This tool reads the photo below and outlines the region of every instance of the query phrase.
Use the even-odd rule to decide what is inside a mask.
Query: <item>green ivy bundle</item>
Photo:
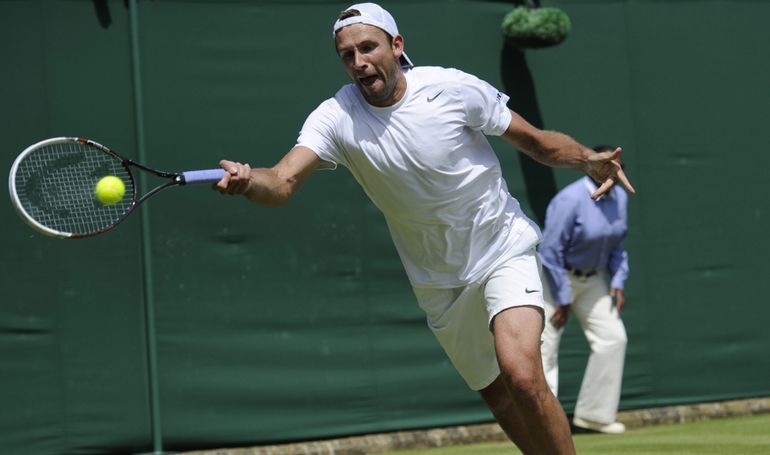
[[[519,6],[505,16],[502,23],[502,32],[507,42],[514,47],[523,48],[542,48],[557,45],[565,39],[571,28],[571,21],[565,12],[557,8],[545,7]]]

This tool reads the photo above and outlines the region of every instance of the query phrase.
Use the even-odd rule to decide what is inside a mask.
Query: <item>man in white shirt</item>
[[[333,25],[337,54],[353,83],[345,86],[308,116],[296,144],[273,168],[252,168],[246,164],[225,160],[220,163],[227,172],[216,188],[224,194],[241,194],[260,205],[273,206],[285,203],[315,170],[345,165],[378,208],[382,211],[421,308],[427,313],[427,323],[470,388],[478,390],[507,435],[526,454],[574,454],[567,418],[545,382],[539,350],[543,321],[543,296],[534,249],[541,237],[538,227],[523,214],[517,201],[508,193],[498,160],[484,135],[498,135],[543,164],[581,169],[603,184],[593,196],[602,195],[617,180],[633,192],[618,163],[620,149],[599,155],[563,134],[538,130],[505,106],[508,98],[486,82],[457,70],[434,67],[414,67],[404,52],[404,42],[391,15],[374,3],[351,5]]]

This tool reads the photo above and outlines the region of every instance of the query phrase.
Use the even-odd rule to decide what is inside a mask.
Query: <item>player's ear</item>
[[[395,56],[397,60],[400,59],[404,51],[404,39],[402,35],[398,34],[392,39],[392,48]]]

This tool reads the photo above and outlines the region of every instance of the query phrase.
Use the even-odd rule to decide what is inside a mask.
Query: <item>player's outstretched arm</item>
[[[532,158],[546,165],[554,167],[570,167],[586,173],[602,184],[592,196],[594,200],[608,191],[614,183],[619,181],[631,194],[636,192],[626,177],[620,165],[619,157],[622,150],[619,146],[615,151],[597,153],[567,135],[560,132],[541,130],[533,126],[512,110],[512,119],[507,129],[501,137]]]
[[[272,168],[252,168],[247,164],[226,160],[220,161],[220,165],[226,172],[222,180],[215,184],[214,189],[224,194],[235,195],[243,195],[252,201],[259,204],[272,207],[284,204],[296,193],[308,177],[316,170],[324,166],[325,162],[320,159],[312,150],[306,147],[299,146],[294,148],[289,152]]]

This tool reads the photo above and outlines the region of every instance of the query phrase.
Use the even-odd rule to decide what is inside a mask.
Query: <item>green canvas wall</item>
[[[198,187],[161,194],[109,235],[81,241],[58,241],[36,235],[15,216],[8,197],[0,200],[0,452],[35,455],[128,453],[258,444],[492,420],[479,398],[462,383],[425,326],[381,217],[346,170],[318,172],[288,206],[269,210]],[[764,323],[768,318],[768,204],[763,196],[769,160],[764,150],[764,120],[770,103],[767,18],[770,3],[746,1],[565,1],[543,3],[562,7],[574,22],[570,37],[558,47],[520,54],[504,46],[498,28],[510,1],[433,1],[385,3],[398,20],[410,56],[419,65],[453,66],[478,75],[512,95],[511,106],[540,126],[565,131],[585,143],[615,142],[624,146],[627,171],[639,194],[631,199],[628,247],[632,259],[625,317],[630,339],[621,405],[623,409],[770,395],[770,363]],[[6,171],[23,147],[49,136],[84,135],[159,169],[208,168],[224,157],[270,166],[292,146],[305,116],[346,81],[332,49],[331,23],[347,3],[323,1],[138,1],[134,36],[126,2],[38,1],[0,1],[0,130],[4,139],[0,152]],[[493,137],[511,191],[536,220],[552,192],[580,176],[575,171],[543,169]],[[585,361],[587,346],[573,321],[562,344],[562,402],[571,412]],[[150,395],[154,381],[158,386],[156,413]],[[157,354],[157,369],[152,369],[150,353]]]

